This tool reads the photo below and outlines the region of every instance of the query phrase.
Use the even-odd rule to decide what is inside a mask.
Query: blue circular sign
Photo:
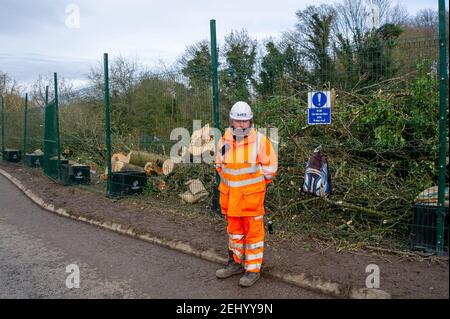
[[[312,98],[312,102],[315,107],[323,107],[327,102],[327,95],[322,92],[318,92],[314,94]]]

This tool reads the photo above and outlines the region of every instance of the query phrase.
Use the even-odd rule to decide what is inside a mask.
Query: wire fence
[[[288,55],[255,60],[250,71],[226,63],[218,69],[219,87],[219,126],[222,131],[229,125],[228,114],[233,102],[246,99],[252,106],[255,114],[254,125],[260,129],[267,129],[267,133],[277,144],[279,160],[278,177],[268,189],[266,200],[267,215],[280,235],[294,233],[326,240],[331,239],[352,246],[377,245],[433,251],[437,250],[436,231],[442,231],[444,250],[448,251],[448,186],[446,188],[444,225],[438,225],[439,131],[440,103],[439,38],[428,37],[393,42],[377,40],[363,48],[342,47],[320,57],[295,64]],[[106,120],[101,86],[92,86],[61,96],[59,111],[60,136],[56,136],[56,127],[49,127],[44,119],[47,108],[29,108],[27,126],[28,137],[24,146],[24,114],[22,109],[13,110],[6,107],[4,114],[4,136],[6,148],[31,152],[45,146],[44,128],[53,134],[52,140],[60,139],[60,157],[69,164],[85,165],[92,176],[88,180],[93,188],[104,190],[109,178],[112,194],[121,195],[143,192],[143,198],[160,201],[185,208],[211,208],[216,181],[214,163],[205,163],[202,158],[213,155],[214,140],[205,132],[214,126],[214,111],[210,69],[208,65],[157,74],[147,73],[129,87],[112,85],[110,120],[112,176],[108,176],[105,131]],[[331,178],[332,191],[329,197],[315,197],[303,192],[305,165],[313,150],[320,145],[327,157]],[[308,125],[308,93],[313,91],[329,91],[331,99],[331,125]],[[183,136],[176,128],[185,129],[190,141],[175,154],[189,159],[187,163],[170,163],[171,151]],[[446,181],[448,185],[448,151]],[[73,167],[67,176],[75,175]]]

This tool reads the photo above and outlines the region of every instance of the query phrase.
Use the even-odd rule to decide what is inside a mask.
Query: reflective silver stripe
[[[246,260],[253,260],[262,259],[263,257],[263,253],[261,252],[262,253],[254,254],[246,254],[246,257],[245,255]]]
[[[257,138],[256,136],[255,146],[252,151],[252,155],[249,162],[251,165],[251,167],[239,169],[232,169],[224,167],[223,168],[223,172],[234,176],[251,173],[252,174],[258,172],[256,171],[261,171],[261,165],[256,165],[256,162],[260,144],[260,141],[262,137],[261,133],[257,132]]]
[[[254,217],[254,220],[258,220],[263,218],[263,215],[258,216]]]
[[[261,264],[247,264],[249,265],[245,265],[245,270],[249,271],[250,270],[257,270],[255,269],[259,270],[261,268]]]
[[[245,248],[248,249],[255,249],[259,248],[264,247],[264,242],[262,241],[263,242],[258,242],[253,244],[249,244],[245,245]]]
[[[257,131],[257,135],[255,145],[252,156],[251,161],[251,163],[256,163],[257,157],[259,151],[260,141],[262,137],[262,134],[258,132]]]
[[[229,242],[229,246],[230,248],[243,249],[244,247],[244,245],[242,244],[235,243],[230,240]]]
[[[277,171],[278,167],[278,165],[268,166],[264,166],[263,164],[262,169],[265,174],[268,173],[275,173]]]
[[[241,181],[230,181],[226,179],[222,178],[222,182],[226,185],[232,187],[238,187],[245,186],[258,183],[264,181],[264,176],[258,176],[260,177],[249,179],[248,179]]]
[[[267,175],[269,174],[263,176],[265,177],[265,178],[269,180],[273,179],[275,177],[272,175]]]
[[[239,234],[229,234],[229,237],[232,239],[242,239],[244,236],[245,235]]]
[[[240,259],[244,258],[243,257],[243,254],[235,249],[231,248],[229,249]]]
[[[227,174],[237,176],[235,175],[240,175],[245,174],[258,172],[256,171],[261,170],[261,166],[259,165],[252,165],[251,167],[239,169],[235,169],[223,168],[223,172]]]

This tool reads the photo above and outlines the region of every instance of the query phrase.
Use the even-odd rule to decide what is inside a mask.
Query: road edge
[[[14,185],[19,189],[32,201],[41,208],[58,215],[73,219],[137,239],[141,240],[206,260],[220,264],[226,264],[227,259],[217,254],[213,249],[209,249],[202,251],[193,247],[188,243],[178,240],[167,240],[156,237],[149,234],[137,234],[132,227],[127,227],[118,223],[108,222],[101,222],[96,220],[74,215],[64,208],[58,208],[51,204],[46,203],[44,200],[25,187],[18,179],[2,169],[0,169],[0,174],[10,181]],[[266,271],[261,274],[266,277],[276,279],[299,287],[305,289],[310,290],[334,297],[340,298],[361,299],[391,299],[391,295],[383,290],[365,288],[361,289],[351,288],[343,284],[326,280],[317,276],[310,276],[303,273],[291,274],[278,271]]]

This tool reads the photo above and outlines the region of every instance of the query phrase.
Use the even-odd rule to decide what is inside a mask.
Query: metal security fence
[[[5,103],[4,110],[4,126],[3,131],[4,149],[9,150],[13,149],[23,151],[23,127],[24,116],[23,109],[13,109],[8,107],[7,103]]]
[[[162,199],[193,204],[198,203],[209,205],[209,200],[214,188],[214,165],[203,161],[204,152],[214,152],[214,142],[209,137],[207,128],[214,128],[214,117],[212,92],[210,82],[199,77],[196,81],[191,81],[181,69],[169,72],[159,73],[147,73],[141,76],[139,83],[134,86],[128,95],[116,96],[109,94],[107,100],[107,115],[110,129],[107,131],[110,141],[107,146],[111,155],[111,170],[108,174],[109,195],[122,195],[141,191],[148,196],[155,195]],[[105,90],[114,87],[108,76],[105,80]],[[105,74],[110,66],[105,64]],[[173,158],[178,157],[180,162]],[[193,141],[197,139],[198,145]]]
[[[249,102],[255,113],[254,125],[272,139],[278,151],[279,169],[277,179],[269,186],[266,200],[267,218],[272,221],[273,229],[282,236],[292,233],[333,241],[341,246],[386,246],[443,252],[448,250],[448,107],[446,96],[448,88],[447,36],[443,27],[439,36],[401,38],[399,29],[390,24],[372,31],[354,41],[338,38],[314,44],[323,50],[307,52],[295,42],[281,45],[268,41],[264,56],[257,58],[248,41],[242,41],[219,52],[215,32],[215,21],[211,21],[211,41],[203,43],[184,65],[165,72],[144,72],[136,76],[133,65],[128,68],[124,60],[116,59],[110,64],[105,54],[103,68],[93,75],[91,85],[71,93],[58,105],[58,90],[55,86],[55,98],[42,109],[17,110],[6,107],[2,129],[6,147],[29,151],[44,145],[44,173],[53,178],[59,178],[62,161],[87,164],[93,173],[91,187],[105,192],[110,196],[122,196],[137,193],[152,202],[163,202],[170,206],[219,212],[217,187],[218,179],[213,163],[204,161],[214,156],[214,139],[209,133],[210,128],[219,128],[222,132],[229,125],[228,114],[232,105],[241,99]],[[326,197],[311,196],[303,191],[307,162],[311,154],[319,145],[326,154],[331,178],[331,194]],[[327,125],[309,125],[308,120],[308,94],[317,91],[329,92],[331,103],[331,123]],[[44,132],[40,119],[45,115]],[[174,159],[183,158],[183,163]]]
[[[44,173],[51,179],[58,180],[60,175],[59,174],[61,167],[61,148],[60,137],[59,122],[58,99],[58,93],[57,76],[55,72],[54,77],[54,98],[49,101],[48,96],[48,86],[46,89],[45,113],[44,152]]]
[[[330,58],[327,68],[317,70],[307,65],[300,81],[280,75],[276,88],[280,94],[268,94],[263,98],[255,101],[259,115],[256,122],[265,127],[277,126],[281,138],[279,151],[280,159],[280,176],[270,191],[268,205],[276,219],[306,233],[313,233],[350,242],[371,245],[396,242],[400,245],[409,242],[413,248],[435,250],[437,232],[441,232],[445,241],[442,246],[448,250],[448,217],[443,222],[441,229],[437,228],[438,212],[437,193],[433,187],[438,185],[439,171],[439,105],[439,71],[438,38],[424,39],[411,39],[386,46],[382,43],[379,47],[362,53],[355,50],[349,51],[343,62],[338,56]],[[320,145],[327,155],[331,173],[332,195],[327,198],[312,198],[300,191],[305,175],[305,164],[313,150]],[[332,100],[332,120],[330,125],[308,126],[308,100],[307,93],[312,91],[330,91]],[[447,187],[447,212],[448,216],[448,191]],[[423,240],[427,235],[432,241]],[[422,208],[424,201],[428,207]]]

